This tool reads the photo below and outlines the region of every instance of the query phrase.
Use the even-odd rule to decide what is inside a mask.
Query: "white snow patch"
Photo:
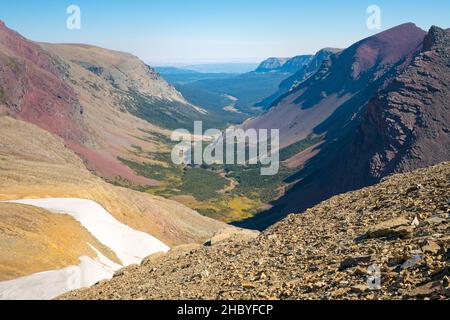
[[[137,231],[122,223],[117,220],[99,204],[90,200],[70,198],[49,198],[47,199],[33,199],[10,201],[9,202],[14,203],[30,205],[46,209],[54,213],[68,214],[81,223],[95,238],[115,252],[124,265],[128,265],[141,262],[143,258],[155,253],[168,251],[169,247],[157,239],[143,232]]]
[[[146,257],[157,252],[167,252],[170,248],[159,240],[143,232],[137,231],[121,223],[96,202],[90,200],[71,198],[50,198],[46,199],[34,199],[7,201],[13,203],[31,205],[49,210],[54,213],[70,215],[78,221],[98,240],[113,251],[124,265],[116,264],[100,253],[97,249],[90,245],[97,254],[97,258],[93,259],[89,257],[80,257],[80,264],[62,269],[38,273],[8,281],[0,282],[0,299],[19,299],[42,300],[51,299],[68,291],[90,286],[101,280],[111,278],[114,272],[125,266],[132,264],[138,264]]]
[[[80,264],[76,266],[72,266],[62,269],[38,273],[8,281],[0,282],[0,300],[49,300],[69,291],[85,287],[92,286],[100,280],[111,278],[116,270],[122,268],[122,266],[114,263],[91,246],[98,253],[98,258],[94,259],[87,257],[80,257]]]

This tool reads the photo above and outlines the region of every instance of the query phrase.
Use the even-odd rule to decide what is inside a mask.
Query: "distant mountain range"
[[[301,56],[295,57],[289,60],[279,68],[273,70],[270,72],[286,72],[289,70],[293,75],[280,82],[278,90],[271,95],[255,105],[266,109],[270,108],[275,101],[304,81],[316,73],[324,62],[326,60],[332,55],[341,51],[340,49],[326,48],[316,53],[314,56]],[[265,71],[265,66],[261,68]]]
[[[312,55],[303,55],[290,58],[270,58],[264,61],[256,68],[255,72],[278,72],[295,73],[301,69],[304,66],[310,62],[313,57]]]
[[[188,65],[176,67],[165,67],[163,66],[155,68],[163,73],[182,72],[188,72],[211,73],[220,73],[239,74],[248,72],[252,71],[257,67],[258,63],[207,63],[203,64]]]
[[[283,66],[290,59],[288,58],[282,58],[272,57],[267,59],[260,63],[258,67],[256,68],[255,72],[267,72],[276,71],[280,70]]]
[[[202,80],[217,79],[223,79],[232,77],[240,75],[237,73],[204,73],[196,71],[174,67],[156,67],[155,70],[162,75],[164,79],[175,86],[180,85],[191,83]]]
[[[172,67],[170,66],[166,67],[162,66],[163,67],[155,67],[155,70],[160,73],[162,74],[169,75],[177,75],[182,74],[180,75],[187,74],[195,74],[200,73],[200,72],[183,68],[176,67]]]
[[[230,102],[222,97],[229,96],[237,99],[235,106],[240,112],[247,116],[255,116],[271,106],[274,101],[289,91],[291,87],[302,82],[315,73],[326,59],[331,55],[337,53],[341,49],[326,48],[313,55],[301,55],[290,58],[268,58],[250,71],[240,74],[218,73],[208,73],[204,68],[202,72],[191,70],[186,67],[181,68],[175,67],[157,67],[156,69],[165,79],[171,83],[192,103],[200,105],[210,110],[216,110],[227,106]]]
[[[289,58],[269,58],[258,65],[254,65],[252,69],[244,73],[240,72],[235,72],[241,74],[217,73],[211,73],[211,69],[205,68],[193,68],[198,70],[192,72],[186,67],[181,68],[169,67],[160,67],[156,69],[165,79],[171,83],[191,102],[202,106],[209,110],[217,110],[226,107],[230,104],[230,100],[224,100],[224,96],[229,96],[236,100],[234,107],[245,116],[254,116],[261,112],[260,108],[272,102],[280,95],[279,85],[285,80],[310,65],[309,72],[313,70],[313,65],[319,64],[317,57],[306,55]],[[268,94],[272,97],[267,98]],[[244,120],[241,116],[240,120]]]

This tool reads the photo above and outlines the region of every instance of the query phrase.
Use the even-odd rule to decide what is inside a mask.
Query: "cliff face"
[[[84,131],[86,125],[82,113],[82,109],[78,101],[76,93],[65,81],[65,75],[61,61],[53,57],[36,44],[27,40],[15,32],[7,28],[4,23],[0,22],[0,114],[8,114],[23,120],[31,122],[66,139],[70,139],[81,143],[87,141],[88,137]]]
[[[402,74],[395,78],[386,90],[370,102],[362,124],[359,129],[355,143],[355,153],[352,157],[356,160],[367,161],[360,156],[368,156],[369,176],[378,179],[395,172],[402,172],[431,165],[450,159],[450,63],[450,32],[433,26],[424,41],[424,47],[422,51]]]
[[[328,59],[333,55],[338,53],[342,51],[341,49],[326,48],[319,51],[310,59],[308,63],[303,65],[295,74],[284,81],[280,85],[280,91],[282,91],[282,94],[287,93],[289,90],[294,89],[293,87],[301,83],[316,73],[324,62]]]
[[[313,57],[312,55],[300,55],[289,59],[286,62],[279,70],[281,72],[291,73],[295,73],[302,69],[304,67],[309,64]]]
[[[330,163],[340,163],[331,165],[329,182],[340,187],[338,191],[353,190],[376,182],[384,177],[394,173],[405,172],[450,160],[450,89],[450,52],[449,31],[433,27],[425,38],[422,51],[418,53],[405,70],[395,77],[385,89],[371,99],[362,117],[361,123],[354,132],[349,135],[348,141]]]
[[[257,104],[257,106],[261,106],[268,109],[277,104],[281,97],[286,95],[289,91],[294,90],[298,86],[316,73],[324,62],[332,55],[341,51],[340,49],[326,48],[316,53],[314,56],[300,56],[296,59],[299,63],[294,63],[297,67],[291,69],[294,74],[281,82],[277,91],[273,94]],[[288,61],[282,68],[286,69],[289,62]],[[297,61],[294,58],[290,60]]]
[[[176,89],[170,85],[152,68],[148,66],[138,58],[130,54],[87,45],[69,44],[40,44],[43,48],[69,62],[76,64],[93,73],[111,84],[115,87],[125,92],[132,91],[163,101],[172,102],[188,105],[188,103]]]
[[[283,66],[288,60],[288,58],[280,58],[272,57],[265,60],[259,65],[255,71],[256,72],[271,72],[279,69],[283,67]]]
[[[268,72],[272,72],[289,73],[293,74],[297,72],[307,65],[314,57],[311,55],[301,55],[290,58],[269,58],[261,63],[254,72],[261,73]]]

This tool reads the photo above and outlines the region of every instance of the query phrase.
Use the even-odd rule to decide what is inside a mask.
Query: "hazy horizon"
[[[196,64],[239,63],[258,63],[269,57],[290,57],[303,54],[312,54],[325,47],[345,48],[361,39],[403,23],[412,22],[426,30],[433,24],[447,29],[450,25],[450,2],[438,0],[432,6],[422,1],[352,0],[341,3],[330,0],[325,0],[320,3],[294,0],[251,0],[245,1],[231,0],[224,2],[201,0],[172,0],[161,2],[139,0],[122,2],[76,0],[70,1],[58,1],[44,0],[31,2],[24,0],[17,0],[13,3],[0,3],[0,18],[10,28],[35,41],[58,43],[83,43],[131,53],[154,65],[181,66]],[[69,16],[66,11],[71,4],[81,8],[81,30],[67,30],[66,21]],[[366,22],[369,16],[367,9],[372,4],[381,8],[381,29],[368,29]]]
[[[178,59],[170,60],[145,60],[146,63],[156,67],[165,67],[163,66],[172,67],[184,67],[200,65],[215,65],[222,64],[233,65],[258,64],[263,61],[267,57],[260,57],[262,58],[247,59],[233,58],[225,60],[205,59],[198,59],[182,60],[184,59],[176,60]]]

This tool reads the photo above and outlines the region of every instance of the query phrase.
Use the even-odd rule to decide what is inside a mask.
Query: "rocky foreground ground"
[[[101,282],[91,288],[68,293],[61,299],[446,299],[450,298],[449,280],[450,276],[450,163],[444,163],[437,166],[390,177],[378,185],[332,198],[300,215],[292,215],[259,235],[251,233],[213,239],[202,246],[195,245],[176,248],[165,255],[161,254],[149,257],[139,266],[132,266],[117,272],[112,280]],[[376,286],[378,269],[380,273],[380,289]],[[375,276],[375,281],[368,282],[368,276]]]

